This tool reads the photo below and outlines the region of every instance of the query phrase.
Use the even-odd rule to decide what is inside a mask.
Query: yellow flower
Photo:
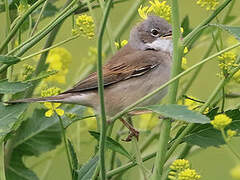
[[[232,51],[228,52],[226,52],[222,54],[219,56],[218,57],[220,70],[221,68],[223,71],[224,72],[229,73],[232,68],[232,67],[236,67],[238,65],[236,64],[235,63],[236,57],[237,57],[235,53]],[[222,73],[222,76],[220,72],[220,74],[222,77],[223,75]]]
[[[230,138],[236,135],[237,133],[237,131],[229,129],[228,128],[227,133],[228,138]]]
[[[44,89],[41,91],[41,95],[42,97],[46,97],[58,95],[61,91],[61,89],[56,87],[50,87],[52,88]]]
[[[190,166],[189,161],[184,159],[178,159],[176,160],[171,164],[170,169],[177,171],[182,171],[189,168]]]
[[[147,19],[147,16],[152,12],[156,15],[163,18],[167,21],[170,22],[171,20],[171,7],[165,3],[168,3],[165,1],[160,2],[159,0],[152,0],[154,1],[149,1],[150,5],[151,6],[144,6],[146,7],[140,6],[140,8],[138,10],[139,16],[144,19]]]
[[[143,19],[147,19],[147,17],[150,12],[150,8],[147,6],[144,7],[141,5],[138,10],[139,16]]]
[[[44,102],[44,106],[49,110],[45,112],[45,116],[47,117],[51,117],[54,113],[55,112],[60,116],[62,116],[64,114],[64,110],[63,110],[59,108],[58,107],[62,104],[60,103],[54,103],[48,102]],[[41,91],[41,96],[44,97],[54,96],[59,94],[60,92],[60,88],[54,87],[46,89],[45,89]]]
[[[219,130],[222,130],[223,129],[232,122],[232,119],[227,116],[228,115],[223,114],[219,114],[214,117],[214,120],[211,121],[211,123],[214,127],[215,128]]]
[[[146,130],[150,130],[157,126],[159,123],[159,118],[151,113],[147,113],[149,114],[145,114],[139,115],[140,120],[139,123],[139,129],[146,131]]]
[[[198,174],[197,174],[196,170],[192,169],[188,169],[190,168],[186,169],[182,171],[178,174],[178,180],[197,180],[201,178],[202,177]]]
[[[76,24],[78,27],[78,29],[82,35],[86,36],[90,39],[92,39],[94,37],[95,33],[94,34],[95,25],[92,17],[85,14],[81,14],[83,15],[79,15],[76,20]]]
[[[184,54],[187,54],[189,51],[187,47],[185,47],[184,50]]]
[[[59,116],[63,116],[64,114],[64,110],[59,108],[58,107],[62,104],[60,103],[56,103],[44,102],[44,106],[49,110],[45,112],[45,116],[47,117],[51,117],[54,113],[55,111]]]
[[[237,166],[232,169],[231,169],[230,173],[233,179],[238,180],[240,180],[240,165],[237,165]]]
[[[123,40],[119,43],[120,42],[115,42],[115,45],[117,49],[119,49],[125,46],[128,42],[127,40]]]
[[[201,7],[205,7],[207,11],[210,10],[215,10],[216,6],[219,4],[218,0],[197,0],[197,4],[201,6]]]
[[[72,59],[72,57],[69,51],[64,48],[58,47],[49,51],[49,52],[48,56],[46,60],[46,63],[49,64],[48,70],[55,70],[59,72],[54,75],[50,76],[43,81],[50,82],[57,82],[62,84],[66,83],[66,77],[65,77],[68,72],[69,65]]]

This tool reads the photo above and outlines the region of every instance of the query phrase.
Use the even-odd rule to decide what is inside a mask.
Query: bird
[[[144,21],[140,22],[131,29],[129,39],[127,44],[115,53],[103,67],[104,95],[105,109],[107,117],[112,117],[125,108],[153,91],[165,83],[170,79],[172,60],[173,43],[172,42],[172,30],[171,26],[167,21],[160,17],[151,15],[147,17]],[[6,102],[8,104],[35,102],[46,102],[76,104],[91,107],[95,110],[96,114],[100,114],[100,99],[98,93],[98,77],[96,72],[93,72],[87,77],[79,82],[72,88],[61,93],[55,96],[35,98],[29,98],[10,101]],[[161,91],[137,106],[144,106],[156,104],[167,94],[167,87]],[[122,119],[120,120],[129,128],[133,135],[138,136],[138,132]]]

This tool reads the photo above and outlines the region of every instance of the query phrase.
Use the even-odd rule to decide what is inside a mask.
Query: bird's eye
[[[156,29],[152,29],[151,31],[151,35],[155,37],[159,36],[159,31]]]

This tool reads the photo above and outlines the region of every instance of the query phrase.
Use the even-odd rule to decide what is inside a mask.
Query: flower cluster
[[[46,60],[46,63],[49,64],[48,70],[55,70],[59,72],[54,75],[50,76],[43,81],[47,82],[57,82],[62,84],[66,83],[66,75],[68,72],[69,65],[72,59],[72,57],[69,51],[64,48],[58,47],[51,50],[50,51]]]
[[[197,4],[201,6],[201,7],[205,7],[207,11],[211,10],[215,10],[216,6],[219,4],[218,0],[197,0]]]
[[[119,49],[125,46],[128,42],[127,40],[123,40],[120,42],[115,42],[115,45],[117,49]]]
[[[93,16],[89,16],[85,14],[81,14],[83,15],[78,16],[76,20],[76,24],[78,27],[78,29],[74,29],[73,32],[74,34],[79,33],[80,33],[85,36],[86,36],[90,39],[92,39],[93,38],[95,34],[94,32],[95,26],[94,21],[92,17]]]
[[[167,3],[167,1],[162,1],[162,2],[158,0],[153,0],[155,1],[149,1],[150,5],[151,6],[140,6],[140,8],[138,10],[139,16],[144,19],[147,19],[147,16],[151,13],[153,13],[158,16],[165,19],[166,21],[171,22],[171,8]]]
[[[188,106],[186,107],[190,110],[196,110],[202,106],[202,102],[195,97],[191,96],[186,96],[188,97],[179,100],[178,103],[180,105]],[[204,113],[207,113],[209,109],[206,109]]]
[[[236,54],[235,53],[230,51],[231,52],[226,52],[222,54],[219,57],[218,55],[219,65],[220,69],[221,69],[225,71],[229,72],[232,67],[236,66],[235,62],[236,58]]]
[[[211,121],[211,123],[213,126],[215,128],[219,130],[222,130],[228,125],[232,122],[232,119],[230,118],[225,114],[219,114],[214,117],[214,120]]]
[[[197,180],[201,178],[201,176],[197,173],[195,169],[190,169],[190,164],[188,160],[182,159],[178,159],[174,161],[170,167],[171,171],[169,172],[168,177],[171,180]]]
[[[22,80],[24,81],[29,79],[33,76],[32,75],[36,68],[28,64],[24,64],[23,66],[23,70],[21,76],[22,76]]]
[[[64,114],[64,110],[59,108],[59,105],[60,107],[61,103],[54,103],[48,102],[44,102],[44,106],[49,110],[45,112],[45,116],[47,117],[51,117],[54,113],[54,112],[60,116],[63,116]],[[54,96],[59,94],[61,90],[60,89],[60,88],[53,87],[51,88],[45,89],[41,91],[41,96],[44,97]]]

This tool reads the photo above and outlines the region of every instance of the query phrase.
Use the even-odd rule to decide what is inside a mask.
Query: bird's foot
[[[120,118],[121,122],[129,129],[129,134],[127,138],[126,139],[122,139],[123,141],[130,142],[132,139],[132,137],[136,137],[137,141],[139,137],[139,131],[137,130],[130,124],[122,118]]]

